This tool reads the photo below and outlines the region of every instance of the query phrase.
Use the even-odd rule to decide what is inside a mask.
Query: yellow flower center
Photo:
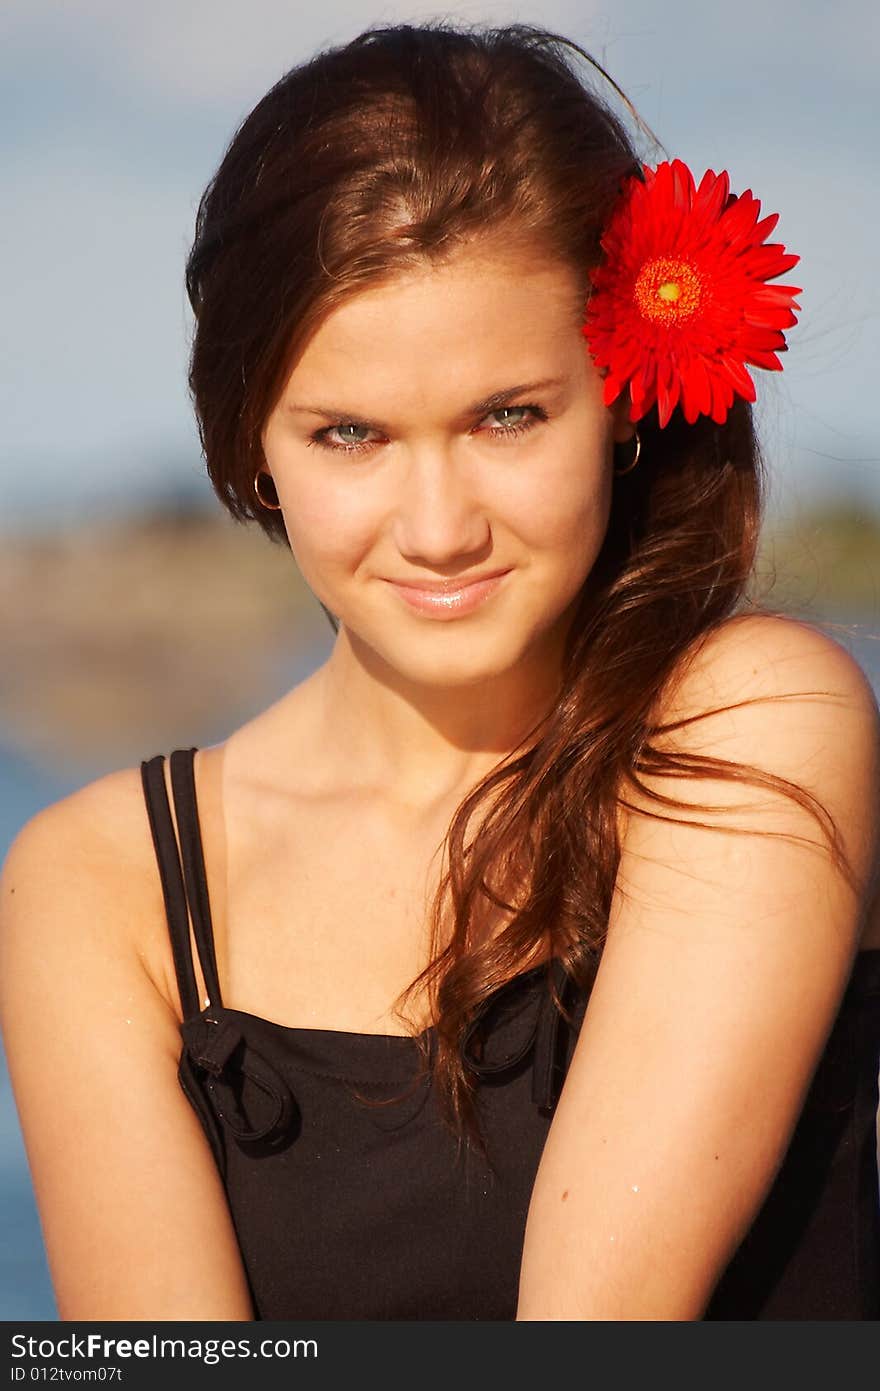
[[[692,316],[699,309],[702,293],[702,279],[693,265],[686,261],[669,258],[657,258],[645,263],[636,281],[634,298],[640,312],[644,318],[662,323],[667,326],[674,325]]]

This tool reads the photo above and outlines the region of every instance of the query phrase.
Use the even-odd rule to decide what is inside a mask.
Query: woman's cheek
[[[524,513],[524,535],[537,547],[551,547],[555,549],[580,551],[585,542],[598,533],[604,536],[610,512],[611,495],[610,469],[582,469],[576,474],[569,473],[555,479],[548,479],[547,485]]]
[[[597,478],[595,486],[577,499],[570,499],[570,505],[561,515],[559,531],[556,542],[558,555],[565,557],[564,565],[576,588],[584,582],[592,568],[604,543],[610,516],[612,490],[609,481]]]
[[[289,537],[292,544],[295,537],[299,548],[332,551],[344,551],[350,544],[349,539],[365,529],[363,509],[351,495],[350,490],[332,488],[325,479],[320,486],[310,486],[307,479],[300,478],[291,483],[282,474],[277,484],[278,496],[283,509]]]
[[[294,519],[288,531],[294,556],[303,575],[314,591],[316,585],[337,595],[353,581],[375,573],[377,566],[373,558],[377,553],[379,532],[373,522],[356,509],[352,512],[338,509],[334,512],[320,511],[303,518],[301,525]]]

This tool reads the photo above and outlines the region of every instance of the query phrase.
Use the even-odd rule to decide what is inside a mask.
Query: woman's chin
[[[454,625],[443,625],[443,632],[415,636],[402,632],[398,640],[390,640],[386,624],[374,637],[366,629],[353,637],[352,647],[371,668],[377,661],[399,681],[414,687],[454,689],[472,688],[501,676],[515,664],[520,653],[509,632],[497,633],[497,642],[493,642],[491,632],[468,637],[458,632],[453,638]]]

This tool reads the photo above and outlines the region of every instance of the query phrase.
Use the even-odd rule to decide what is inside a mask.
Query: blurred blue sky
[[[209,495],[185,383],[190,317],[183,287],[183,268],[198,199],[240,120],[282,72],[326,45],[344,42],[369,25],[444,16],[491,22],[529,21],[559,30],[590,49],[622,84],[667,148],[696,170],[728,168],[735,192],[750,186],[767,211],[781,212],[776,236],[803,259],[786,280],[806,287],[783,374],[757,373],[762,427],[773,480],[771,506],[785,510],[819,492],[842,492],[880,508],[880,446],[874,420],[880,352],[880,296],[876,244],[880,209],[876,147],[880,8],[866,0],[833,5],[808,0],[695,5],[681,0],[578,0],[548,4],[371,4],[364,0],[327,0],[313,10],[279,0],[151,0],[5,0],[0,15],[0,148],[4,165],[0,273],[4,331],[0,383],[0,525],[13,528],[69,519],[86,508],[135,509],[150,493],[200,490]]]

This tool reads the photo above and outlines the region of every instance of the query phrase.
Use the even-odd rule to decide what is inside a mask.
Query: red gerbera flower
[[[702,413],[723,424],[736,393],[754,402],[755,386],[745,364],[781,371],[778,353],[787,349],[783,330],[796,323],[798,287],[766,284],[799,261],[779,243],[764,244],[778,220],[778,213],[758,221],[761,203],[750,193],[730,195],[728,173],[705,172],[697,189],[692,173],[682,161],[672,160],[629,179],[600,242],[606,257],[591,273],[593,287],[582,328],[597,367],[607,370],[603,395],[607,406],[629,385],[631,420],[638,420],[657,402],[660,427],[665,426],[679,402],[689,424]]]

